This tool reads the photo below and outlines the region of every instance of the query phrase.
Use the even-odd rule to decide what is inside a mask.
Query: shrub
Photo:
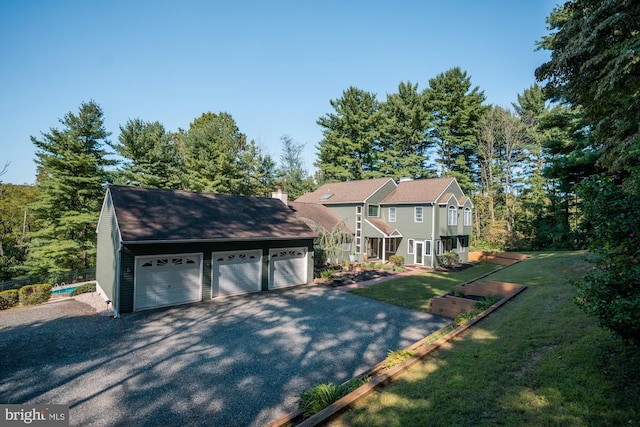
[[[0,292],[0,310],[4,310],[18,305],[19,301],[19,294],[18,290],[14,289],[4,291]]]
[[[51,292],[52,286],[49,284],[37,284],[24,286],[19,290],[19,299],[21,304],[26,305],[34,305],[43,303],[48,301],[51,296]]]
[[[596,317],[600,325],[611,330],[626,341],[640,345],[640,218],[637,214],[640,210],[640,198],[633,192],[638,190],[636,185],[627,187],[618,181],[620,178],[599,175],[582,181],[578,189],[578,195],[584,201],[582,210],[584,225],[589,231],[588,238],[590,251],[594,254],[595,266],[581,279],[573,282],[577,289],[576,303],[587,313]],[[625,149],[635,149],[640,154],[640,137],[635,137]],[[640,177],[640,167],[635,171]]]
[[[76,288],[71,292],[70,296],[74,296],[79,295],[83,293],[95,292],[96,288],[96,287],[95,283],[89,283],[80,286]]]
[[[363,379],[355,378],[344,384],[338,385],[332,382],[325,384],[317,384],[304,390],[301,395],[298,404],[298,409],[302,411],[305,419],[317,413],[369,381],[369,377]]]
[[[457,253],[453,252],[447,252],[440,257],[440,262],[441,266],[446,268],[450,268],[458,264],[459,264],[459,257]]]
[[[405,261],[403,256],[399,255],[393,255],[389,257],[389,261],[396,266],[403,266]]]

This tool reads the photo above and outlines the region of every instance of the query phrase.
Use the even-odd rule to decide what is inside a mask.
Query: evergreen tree
[[[125,125],[120,127],[119,143],[112,146],[124,160],[123,166],[117,170],[114,180],[117,184],[134,185],[156,188],[168,188],[177,189],[181,188],[181,160],[176,135],[166,132],[164,126],[158,122],[145,122],[140,119],[134,119],[128,121]]]
[[[29,234],[29,245],[27,266],[32,274],[56,274],[70,269],[85,268],[95,265],[96,243],[96,226],[104,194],[104,184],[109,180],[106,168],[116,163],[106,158],[107,154],[104,147],[109,135],[104,126],[103,113],[99,105],[92,101],[81,105],[77,115],[70,112],[60,122],[63,126],[63,130],[51,129],[49,133],[43,134],[41,139],[31,138],[36,147],[36,162],[38,169],[37,185],[40,191],[40,199],[31,206],[38,230]]]
[[[640,29],[640,2],[617,0],[604,2],[596,0],[572,0],[554,10],[548,19],[549,28],[553,33],[541,40],[540,46],[551,51],[551,59],[536,70],[537,79],[546,81],[545,89],[551,97],[568,103],[584,113],[584,127],[592,131],[587,145],[577,146],[564,156],[574,165],[582,163],[592,166],[590,159],[594,155],[598,157],[598,164],[607,169],[607,174],[594,174],[580,182],[576,196],[583,201],[584,227],[590,235],[589,241],[597,268],[593,269],[579,282],[577,303],[587,312],[596,316],[602,324],[624,338],[640,344],[640,245],[637,237],[640,224],[638,216],[640,189],[640,167],[637,162],[640,155],[640,59],[638,48]],[[560,172],[568,171],[567,181],[579,175],[572,168],[558,168]]]
[[[288,194],[289,200],[295,200],[303,194],[312,191],[315,186],[312,177],[309,176],[304,166],[304,162],[302,156],[302,152],[304,148],[304,144],[296,144],[290,136],[285,135],[281,137],[282,148],[280,158],[280,165],[278,175],[278,183],[281,189]]]
[[[471,169],[474,163],[475,146],[478,122],[487,107],[482,106],[485,99],[484,93],[476,86],[472,90],[470,77],[458,67],[455,67],[429,80],[429,87],[424,92],[427,108],[432,112],[433,116],[427,135],[429,142],[435,144],[438,156],[436,160],[440,167],[439,175],[455,177],[465,192],[471,192],[473,188],[472,175],[477,175],[477,171]]]
[[[244,156],[249,147],[245,135],[241,133],[231,115],[224,112],[217,114],[208,112],[195,119],[190,125],[189,130],[181,135],[182,146],[184,150],[185,174],[186,189],[194,191],[233,194],[246,194],[249,190],[247,184],[247,173]]]
[[[431,170],[428,160],[428,154],[429,144],[426,138],[426,130],[430,126],[431,114],[426,107],[424,97],[419,93],[417,84],[401,82],[398,88],[398,93],[388,95],[386,102],[382,103],[381,109],[384,114],[384,121],[382,121],[382,150],[379,155],[381,172],[396,179],[407,177],[418,179],[435,176],[435,172]]]
[[[329,102],[335,111],[319,118],[317,122],[323,129],[323,138],[318,145],[318,159],[316,165],[320,171],[322,182],[356,180],[382,176],[379,170],[380,132],[380,124],[382,117],[379,104],[374,94],[350,86],[340,98]]]

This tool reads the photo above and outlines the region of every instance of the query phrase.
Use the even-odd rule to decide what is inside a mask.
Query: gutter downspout
[[[119,246],[117,253],[116,268],[116,284],[114,292],[114,296],[113,307],[114,318],[119,318],[120,293],[121,279],[121,261],[123,245],[121,240]]]
[[[432,230],[430,247],[431,249],[431,253],[430,268],[434,268],[435,249],[435,222],[436,210],[435,208],[436,204],[432,204]]]

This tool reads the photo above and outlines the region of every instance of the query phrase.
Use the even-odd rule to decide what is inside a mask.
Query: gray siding
[[[107,191],[104,201],[97,230],[96,281],[111,301],[115,301],[115,292],[117,284],[117,254],[120,244],[116,220],[110,195]]]

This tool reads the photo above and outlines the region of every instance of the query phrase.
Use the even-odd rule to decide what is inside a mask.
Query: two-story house
[[[313,192],[307,193],[289,204],[299,217],[309,219],[319,224],[329,224],[325,227],[342,222],[353,232],[353,243],[346,249],[356,260],[375,259],[385,262],[392,255],[403,255],[406,263],[434,267],[440,264],[439,257],[448,252],[456,251],[461,261],[468,261],[468,248],[472,225],[472,201],[463,193],[455,178],[442,178],[415,180],[404,179],[397,183],[390,177],[366,180],[341,182],[325,184]],[[328,216],[334,219],[327,223]]]

